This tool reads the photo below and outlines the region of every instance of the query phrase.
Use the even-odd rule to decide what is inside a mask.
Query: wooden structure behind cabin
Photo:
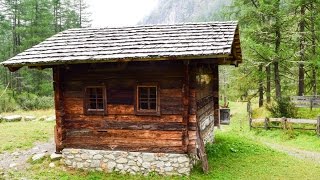
[[[238,27],[237,22],[210,22],[206,23],[192,23],[169,25],[157,25],[113,28],[85,29],[73,29],[62,32],[52,37],[24,52],[2,63],[12,71],[17,70],[23,66],[40,69],[53,68],[53,79],[55,95],[56,123],[56,149],[58,153],[67,148],[108,150],[115,151],[144,152],[190,154],[204,153],[204,143],[213,141],[213,126],[219,126],[219,65],[237,65],[242,62]],[[204,154],[200,159],[206,158]]]

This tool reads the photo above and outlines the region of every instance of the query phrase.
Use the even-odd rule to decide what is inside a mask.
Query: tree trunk
[[[263,89],[263,80],[262,76],[263,72],[262,73],[263,69],[263,65],[261,63],[259,66],[259,107],[262,107],[264,102],[263,99],[263,92],[264,94]]]
[[[274,65],[274,77],[276,93],[276,97],[277,99],[281,99],[281,82],[279,68],[279,54],[281,42],[281,30],[280,26],[281,26],[280,18],[278,14],[276,14],[275,21],[276,19],[275,26],[275,48],[276,58],[273,63]],[[277,0],[276,4],[275,4],[277,12],[279,12],[280,6],[280,0]]]
[[[317,39],[315,27],[316,20],[315,19],[315,13],[316,11],[313,3],[311,3],[311,9],[310,7],[311,13],[311,28],[312,38],[311,36],[312,42],[312,52],[313,58],[315,58],[317,54],[316,53],[316,41]],[[312,81],[312,87],[313,95],[316,96],[317,94],[317,66],[316,64],[312,66],[312,78],[311,83]]]
[[[304,67],[305,55],[305,17],[304,19],[305,13],[305,6],[304,2],[301,6],[300,14],[301,18],[300,23],[299,21],[300,37],[300,43],[299,48],[300,46],[300,53],[299,51],[300,57],[299,70],[299,74],[298,91],[298,96],[303,96],[305,92],[305,71]]]
[[[267,65],[266,68],[267,83],[266,90],[266,95],[267,103],[270,103],[271,101],[271,70],[270,65]]]

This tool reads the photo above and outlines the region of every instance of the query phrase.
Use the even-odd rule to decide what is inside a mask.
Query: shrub
[[[19,105],[16,103],[15,99],[11,97],[11,96],[6,93],[2,95],[0,99],[0,113],[7,112],[11,112],[19,109]]]
[[[277,118],[283,117],[292,118],[297,117],[297,109],[293,103],[291,102],[289,97],[285,97],[280,99],[279,99],[274,103],[270,105],[267,106],[268,111],[270,111],[272,117],[279,117]]]
[[[52,108],[54,104],[54,100],[53,97],[43,96],[38,96],[34,94],[28,93],[20,93],[16,98],[17,101],[22,109],[27,110],[45,109],[47,109]]]

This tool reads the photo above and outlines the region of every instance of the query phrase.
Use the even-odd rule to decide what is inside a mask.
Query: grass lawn
[[[317,136],[315,131],[291,130],[285,131],[278,129],[267,130],[259,129],[253,129],[249,132],[247,124],[242,124],[247,127],[245,127],[242,133],[246,135],[255,139],[280,144],[305,150],[315,151],[320,152],[320,138]],[[246,110],[243,106],[246,103],[232,103],[232,110],[236,108],[236,114],[237,120],[236,118],[231,127],[235,130],[239,130],[241,125],[239,123],[239,119],[245,119],[246,123],[248,120]],[[320,115],[320,108],[311,110],[308,108],[298,108],[298,117],[308,119],[315,119],[316,121],[318,115]],[[266,110],[267,109],[263,108],[255,108],[253,115],[254,118],[264,118],[270,115]]]
[[[305,160],[301,160],[273,150],[261,143],[260,138],[264,138],[268,140],[279,142],[266,133],[273,133],[275,137],[282,136],[281,132],[271,131],[261,132],[249,131],[246,114],[246,107],[244,103],[231,103],[232,112],[233,114],[231,126],[225,126],[220,130],[216,130],[216,143],[211,145],[207,145],[208,158],[210,170],[208,174],[203,174],[200,167],[196,166],[189,177],[168,177],[158,176],[152,173],[147,176],[137,175],[124,175],[116,173],[108,174],[101,172],[96,172],[76,171],[65,168],[59,161],[55,162],[56,167],[49,168],[50,159],[47,158],[34,164],[27,170],[18,172],[12,170],[9,174],[10,179],[19,179],[23,178],[32,179],[60,179],[65,180],[92,179],[140,179],[209,179],[298,179],[319,179],[320,175],[320,164]],[[44,139],[49,137],[53,124],[44,122],[32,122],[34,125],[27,126],[24,122],[18,122],[7,128],[12,131],[21,126],[28,127],[25,131],[29,131],[32,134],[37,134],[36,131],[30,131],[30,129],[42,129],[42,132],[48,132],[39,134],[34,137],[40,136]],[[18,133],[21,139],[27,135]],[[298,136],[295,139],[303,140],[302,136]],[[6,133],[11,133],[10,130]],[[35,126],[39,123],[39,126]]]
[[[13,151],[17,149],[26,149],[30,148],[34,146],[34,142],[44,142],[53,137],[54,130],[53,130],[55,122],[45,122],[35,121],[25,122],[13,122],[9,123],[5,122],[0,123],[0,153],[4,151],[9,151],[9,152]],[[24,116],[27,115],[31,115],[39,117],[44,116],[49,116],[54,115],[54,110],[40,110],[38,111],[31,111],[27,112],[25,111],[10,113],[0,114],[3,115],[7,115],[16,114]]]
[[[216,144],[210,145],[207,146],[210,170],[208,174],[204,175],[198,166],[194,169],[189,177],[165,177],[152,174],[148,176],[137,175],[137,176],[117,174],[118,173],[107,174],[100,172],[90,172],[67,170],[57,162],[55,162],[57,166],[54,168],[48,168],[50,162],[48,158],[41,162],[38,162],[25,172],[12,172],[10,178],[17,179],[24,177],[32,179],[73,179],[77,180],[86,179],[318,179],[320,176],[320,164],[316,164],[312,162],[300,160],[294,158],[282,153],[274,151],[267,147],[236,133],[220,131],[216,136]]]
[[[23,178],[32,179],[63,179],[61,180],[77,179],[140,179],[319,179],[320,175],[320,164],[305,160],[301,160],[273,150],[263,145],[260,140],[264,138],[269,141],[280,142],[285,141],[279,137],[285,136],[279,131],[249,131],[245,108],[245,103],[231,103],[232,112],[233,114],[231,126],[225,126],[220,130],[216,130],[216,143],[211,145],[207,145],[208,160],[210,169],[208,174],[203,174],[200,167],[196,166],[189,177],[163,177],[152,173],[147,176],[139,175],[126,175],[115,173],[108,174],[101,172],[76,171],[65,168],[59,161],[55,161],[56,167],[50,169],[49,165],[50,161],[48,157],[31,165],[26,171],[13,171],[9,172],[9,179],[19,179]],[[6,133],[1,131],[1,137],[6,136],[14,136],[14,138],[9,138],[13,142],[11,149],[18,148],[13,144],[19,144],[24,148],[32,146],[32,142],[45,140],[52,136],[52,128],[54,123],[40,122],[18,122],[16,123],[6,123],[0,124],[1,129],[5,129]],[[306,134],[294,137],[295,141],[307,141],[306,145],[300,142],[299,146],[308,146],[312,143],[318,144],[319,139],[313,139],[314,136]],[[11,143],[1,139],[0,143]],[[312,141],[310,143],[307,137],[311,137]],[[28,146],[24,143],[28,141]]]

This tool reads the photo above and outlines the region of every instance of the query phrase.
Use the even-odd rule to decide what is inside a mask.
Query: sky
[[[135,25],[140,21],[153,10],[157,4],[158,0],[86,0],[86,2],[89,6],[88,10],[91,14],[92,23],[92,27],[111,27],[122,26]]]

